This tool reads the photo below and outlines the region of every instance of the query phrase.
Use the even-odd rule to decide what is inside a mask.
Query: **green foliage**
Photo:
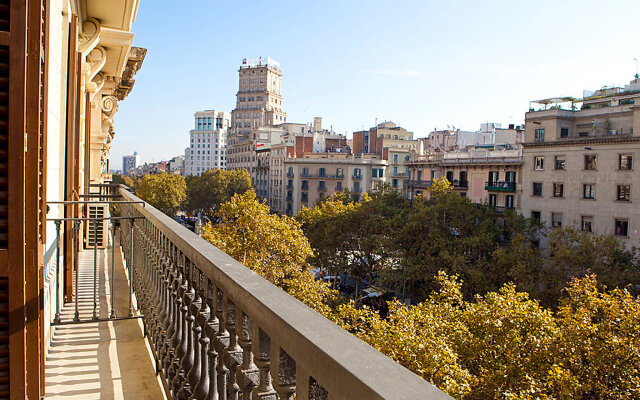
[[[184,177],[177,175],[168,174],[164,173],[143,176],[135,186],[137,196],[167,214],[172,216],[181,209],[186,197],[186,185]]]
[[[236,194],[242,194],[248,191],[252,190],[251,178],[245,169],[235,170],[229,170],[211,169],[198,176],[192,176],[187,178],[187,193],[188,201],[185,208],[189,211],[203,211],[207,213],[215,213],[221,204],[227,202]]]

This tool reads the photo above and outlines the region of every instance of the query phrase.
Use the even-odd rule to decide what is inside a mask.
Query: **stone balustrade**
[[[144,218],[121,220],[122,247],[138,308],[143,315],[144,329],[156,360],[156,367],[173,399],[252,399],[256,400],[293,399],[451,399],[448,395],[342,329],[159,211],[148,205],[128,204],[121,206],[121,215]],[[119,190],[124,200],[137,201],[141,200],[121,187]]]

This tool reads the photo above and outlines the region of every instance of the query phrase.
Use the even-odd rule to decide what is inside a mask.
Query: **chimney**
[[[322,118],[320,117],[314,117],[313,128],[315,132],[318,132],[322,130]]]

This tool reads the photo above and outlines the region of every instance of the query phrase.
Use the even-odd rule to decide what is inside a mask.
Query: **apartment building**
[[[376,154],[382,159],[387,161],[388,167],[385,171],[385,177],[387,182],[395,189],[403,191],[408,180],[408,170],[405,164],[409,159],[409,150],[417,148],[418,141],[413,139],[413,133],[405,129],[390,121],[386,121],[373,127],[368,130],[355,132],[353,133],[352,148],[354,154]]]
[[[514,146],[521,143],[524,131],[523,127],[515,124],[509,124],[507,128],[502,128],[502,124],[488,122],[481,124],[480,129],[476,131],[466,131],[454,128],[449,128],[445,130],[435,130],[430,132],[426,138],[419,138],[419,148],[423,151],[450,151],[461,150],[471,146],[502,145],[509,145]]]
[[[198,111],[194,115],[194,128],[189,132],[190,138],[190,143],[189,147],[185,149],[184,168],[184,174],[187,176],[199,175],[210,169],[226,169],[227,161],[227,143],[231,117],[228,112],[212,110]]]
[[[485,203],[494,207],[498,210],[519,208],[521,199],[523,177],[521,172],[523,162],[521,149],[511,149],[510,146],[490,145],[492,146],[477,146],[469,147],[464,150],[445,152],[412,152],[408,166],[410,174],[410,180],[408,184],[406,194],[411,200],[417,195],[429,196],[429,191],[434,179],[446,178],[453,185],[454,191],[476,203]]]
[[[316,201],[340,191],[348,189],[359,195],[365,192],[375,191],[379,184],[386,182],[386,170],[388,163],[375,154],[367,154],[357,155],[337,152],[329,153],[306,153],[302,158],[290,157],[284,160],[286,187],[286,194],[283,210],[276,210],[289,215],[295,215],[304,207],[312,207]]]
[[[133,174],[132,173],[140,164],[140,157],[136,151],[131,155],[126,155],[122,157],[123,174],[128,176]]]
[[[549,228],[573,225],[585,232],[597,234],[612,234],[629,246],[639,246],[640,210],[637,205],[640,200],[640,175],[634,173],[634,161],[640,153],[640,81],[637,77],[629,84],[619,88],[604,88],[591,92],[586,92],[582,99],[563,97],[533,101],[525,119],[526,123],[524,151],[522,214],[541,220]]]

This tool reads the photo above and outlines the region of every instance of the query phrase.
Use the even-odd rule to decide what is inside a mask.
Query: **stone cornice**
[[[118,101],[122,101],[131,91],[135,82],[134,76],[141,67],[145,57],[147,49],[139,47],[131,47],[124,72],[120,81],[114,90],[114,94]]]
[[[640,143],[640,137],[634,136],[625,136],[623,137],[606,137],[586,138],[568,139],[560,141],[544,142],[533,142],[523,143],[523,147],[528,148],[551,147],[557,147],[576,146],[600,144],[615,144],[636,143]]]

